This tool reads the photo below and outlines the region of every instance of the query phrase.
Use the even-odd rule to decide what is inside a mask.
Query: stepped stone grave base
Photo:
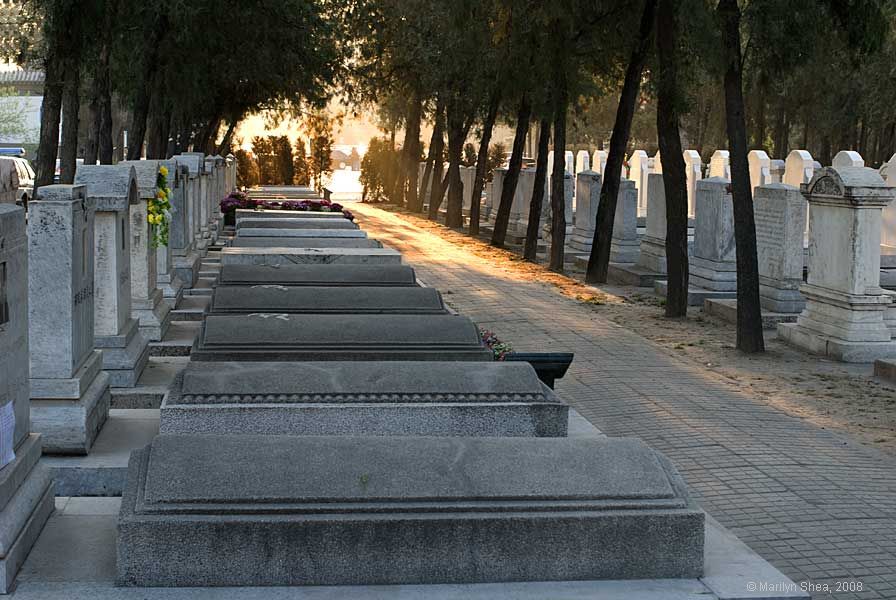
[[[636,439],[434,438],[160,435],[145,449],[133,452],[119,518],[118,583],[125,586],[206,586],[418,584],[654,578],[694,578],[703,575],[704,515],[688,496],[680,476],[666,459]]]
[[[41,453],[41,435],[31,433],[15,448],[16,458],[0,470],[0,551],[0,594],[12,593],[17,574],[36,541],[54,508],[54,487],[49,471],[38,463]]]
[[[708,299],[704,301],[703,309],[705,313],[714,316],[732,324],[736,324],[737,320],[737,299]],[[780,323],[791,323],[796,322],[799,314],[789,313],[784,313],[761,310],[763,329],[768,330],[775,330]]]
[[[351,362],[303,363],[299,368],[289,363],[193,363],[177,377],[161,408],[160,433],[304,435],[518,436],[563,437],[567,434],[568,408],[539,379],[528,363]]]
[[[284,228],[262,227],[250,227],[242,226],[238,231],[239,237],[264,237],[287,238],[291,237],[304,238],[312,237],[329,238],[367,238],[367,233],[358,229],[340,228]],[[318,224],[315,220],[314,224]]]
[[[447,314],[447,309],[439,292],[435,288],[412,287],[324,287],[304,286],[294,287],[270,284],[247,286],[231,286],[219,285],[214,290],[208,312],[212,314],[236,314],[260,312],[294,314],[310,313],[323,314],[329,313],[374,314]]]
[[[391,248],[288,248],[284,247],[270,248],[238,248],[226,247],[221,252],[221,265],[268,265],[273,266],[297,264],[313,264],[396,265],[401,264],[401,253]]]
[[[383,248],[382,244],[378,241],[364,238],[318,237],[246,237],[239,235],[230,243],[230,248],[280,247],[289,248]]]
[[[122,331],[122,335],[112,336],[95,336],[94,345],[102,354],[102,368],[109,376],[109,385],[113,387],[134,387],[147,364],[149,357],[149,342],[139,331],[137,321],[130,318]]]
[[[169,309],[175,309],[182,299],[184,290],[184,284],[180,279],[172,274],[168,274],[163,282],[162,278],[156,283],[162,293],[163,301],[168,305]]]
[[[610,263],[608,267],[608,280],[613,283],[630,286],[639,287],[653,287],[655,282],[659,279],[667,279],[667,274],[656,272],[636,264],[614,263]],[[585,262],[587,268],[587,258]]]
[[[263,284],[293,286],[340,286],[361,287],[396,286],[403,287],[418,286],[413,267],[402,265],[312,265],[223,265],[219,279],[221,285],[256,285]]]
[[[374,315],[330,314],[294,315],[263,313],[252,313],[247,315],[209,315],[203,323],[190,354],[193,361],[242,361],[383,360],[492,361],[494,356],[482,343],[478,329],[468,318],[452,315]]]
[[[132,317],[138,320],[141,333],[151,342],[160,341],[165,335],[170,325],[170,306],[164,301],[162,291],[157,288],[147,301],[132,298]]]
[[[874,375],[891,381],[896,382],[896,358],[892,359],[879,359],[875,361],[874,368]]]
[[[689,286],[688,295],[688,306],[702,306],[707,299],[736,299],[736,291],[721,291]],[[654,292],[658,295],[664,298],[667,296],[668,284],[667,280],[656,280],[654,284]]]
[[[195,284],[198,278],[201,265],[201,256],[196,251],[192,251],[184,256],[173,256],[172,272],[177,278],[181,280],[186,288],[192,288]]]
[[[262,218],[242,217],[236,222],[235,231],[239,233],[246,229],[252,230],[259,229],[288,230],[299,230],[358,231],[360,227],[355,223],[343,218],[303,218],[299,217],[287,218],[280,217],[276,218]]]
[[[787,343],[810,352],[848,363],[870,363],[879,359],[890,358],[896,358],[896,340],[873,342],[868,341],[854,342],[833,338],[802,326],[798,323],[786,323],[779,325],[777,329],[778,337]]]
[[[53,454],[84,454],[88,453],[108,414],[110,403],[109,375],[101,370],[102,358],[100,352],[94,350],[72,378],[59,380],[41,379],[31,379],[31,422],[33,431],[42,433],[43,452]]]

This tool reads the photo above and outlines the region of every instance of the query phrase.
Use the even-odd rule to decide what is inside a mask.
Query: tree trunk
[[[425,168],[422,182],[420,183],[418,195],[418,200],[416,204],[416,212],[422,212],[427,197],[431,196],[430,184],[434,179],[434,165],[436,161],[435,151],[443,137],[443,132],[441,129],[441,121],[440,116],[444,109],[441,99],[437,101],[436,109],[433,115],[434,123],[433,129],[430,140]]]
[[[518,108],[515,134],[512,152],[507,172],[504,179],[501,197],[496,216],[491,245],[498,247],[504,247],[510,212],[522,164],[523,150],[529,127],[529,122],[531,115],[531,106],[529,96],[524,93]]]
[[[221,143],[218,147],[217,152],[218,155],[226,156],[225,152],[229,153],[236,127],[239,121],[239,118],[231,118],[228,125],[228,129],[226,131]]]
[[[153,86],[158,70],[158,49],[162,43],[168,26],[167,16],[163,13],[158,16],[152,27],[147,45],[150,51],[144,58],[144,65],[140,80],[136,83],[136,92],[132,114],[132,123],[129,135],[128,160],[140,160],[147,130],[147,122],[150,111],[151,99],[154,94]]]
[[[659,0],[657,11],[657,50],[659,66],[657,93],[657,128],[666,205],[666,252],[668,283],[665,313],[666,317],[683,317],[687,315],[689,273],[688,250],[688,205],[686,173],[679,127],[680,122],[679,109],[682,100],[678,85],[678,23],[676,19],[681,0]]]
[[[755,96],[757,104],[756,111],[756,117],[754,139],[753,147],[757,149],[766,150],[767,120],[768,81],[765,73],[760,73],[758,83],[758,88]]]
[[[533,192],[530,202],[528,217],[527,232],[523,255],[524,259],[533,262],[537,259],[537,248],[547,175],[547,160],[551,135],[551,121],[546,118],[540,121],[535,175]]]
[[[77,165],[80,99],[80,48],[70,50],[67,62],[68,64],[66,71],[62,107],[62,144],[60,152],[60,184],[73,184]],[[81,46],[77,41],[75,45]],[[80,36],[80,33],[74,34]]]
[[[422,108],[422,100],[419,95],[415,94],[411,102],[408,118],[404,148],[404,163],[406,187],[404,197],[405,205],[410,209],[415,209],[415,203],[418,197],[418,191],[419,163],[421,151],[420,135]]]
[[[459,102],[450,103],[447,112],[449,165],[448,176],[449,183],[446,216],[446,226],[453,228],[463,228],[463,223],[462,207],[463,203],[463,184],[460,174],[460,169],[465,138],[464,131],[464,116],[458,108]]]
[[[90,84],[90,96],[87,108],[87,122],[86,141],[84,151],[84,164],[89,165],[94,165],[97,163],[99,148],[99,135],[101,116],[101,104],[99,86],[99,79],[101,76],[98,68]]]
[[[487,112],[484,122],[477,157],[473,189],[471,195],[470,222],[470,235],[475,237],[479,235],[481,201],[487,169],[489,146],[500,105],[501,93],[500,85],[493,89],[489,102]]]
[[[146,154],[148,159],[163,159],[167,146],[164,139],[164,127],[165,114],[163,106],[163,98],[158,94],[154,94],[151,99],[151,106],[148,119],[146,139]],[[154,83],[153,88],[157,87]]]
[[[438,134],[435,138],[432,150],[434,158],[434,163],[428,215],[431,220],[436,220],[441,203],[444,196],[445,189],[442,184],[444,167],[444,137],[445,121],[444,110],[437,110],[434,127]]]
[[[54,184],[55,168],[59,143],[60,120],[65,74],[65,67],[64,56],[66,52],[61,33],[48,45],[48,53],[45,63],[45,83],[41,111],[41,119],[39,145],[37,156],[34,162],[35,172],[35,195],[38,187]]]
[[[646,0],[640,23],[639,36],[630,58],[626,73],[618,107],[602,184],[594,237],[586,274],[586,281],[590,283],[606,283],[609,265],[611,239],[614,226],[615,214],[625,151],[628,143],[632,121],[638,98],[643,68],[649,51],[657,0]]]
[[[566,225],[565,205],[566,187],[566,161],[565,157],[566,139],[566,120],[568,105],[568,93],[565,66],[561,63],[555,67],[555,82],[553,91],[555,99],[553,131],[554,137],[554,162],[551,183],[551,239],[549,269],[562,274],[564,266],[564,256]]]
[[[726,65],[724,81],[727,130],[729,141],[731,172],[731,183],[734,211],[737,266],[737,348],[748,353],[764,351],[762,320],[759,299],[759,283],[755,225],[750,182],[742,84],[742,60],[740,36],[740,10],[737,0],[720,0],[716,10],[721,22]]]

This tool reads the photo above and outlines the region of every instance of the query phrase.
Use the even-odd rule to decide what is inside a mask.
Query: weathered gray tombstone
[[[208,236],[209,244],[214,244],[217,240],[217,226],[215,216],[216,211],[214,206],[216,194],[217,175],[216,160],[214,156],[206,156],[204,162],[203,178],[201,179],[202,197],[205,209],[205,225]]]
[[[191,362],[175,380],[161,408],[160,430],[161,434],[184,433],[252,435],[349,435],[561,437],[567,436],[568,407],[541,381],[529,363],[503,362],[484,363],[426,362],[334,362],[305,362],[297,370],[282,363]]]
[[[590,153],[586,150],[581,150],[576,153],[576,159],[575,172],[576,176],[582,172],[588,171],[591,169],[590,158]]]
[[[350,286],[354,287],[367,286],[418,286],[413,268],[405,265],[305,265],[259,266],[229,265],[222,265],[219,281],[221,285],[236,285],[329,286]]]
[[[173,276],[182,282],[184,286],[191,288],[196,284],[199,274],[201,258],[195,250],[195,243],[193,227],[194,214],[192,194],[194,185],[188,166],[175,160],[176,179],[178,183],[171,200],[172,206],[172,218],[169,235],[169,249],[171,256]]]
[[[647,178],[650,173],[649,162],[649,158],[645,150],[634,150],[629,158],[629,179],[635,184],[637,199],[637,215],[642,216],[646,215],[647,209]]]
[[[640,250],[636,265],[655,274],[667,274],[666,243],[667,224],[665,192],[663,174],[652,173],[648,176],[647,193],[647,212],[646,231],[640,242]]]
[[[185,223],[185,211],[183,210],[185,185],[181,177],[181,172],[176,162],[172,160],[160,161],[160,167],[164,166],[168,172],[167,181],[171,194],[169,200],[172,208],[170,217],[168,245],[160,244],[156,247],[157,267],[157,283],[165,301],[172,310],[177,307],[183,295],[184,284],[174,271],[174,256],[171,247],[171,238],[173,230],[178,244],[183,245]]]
[[[832,158],[832,165],[835,168],[850,167],[865,167],[865,162],[861,155],[855,151],[840,151]]]
[[[726,292],[736,292],[736,251],[734,233],[733,204],[728,188],[729,180],[719,177],[711,177],[697,182],[696,211],[693,255],[690,261],[690,279],[691,285],[713,291]]]
[[[574,214],[573,205],[573,199],[575,191],[575,181],[571,171],[564,171],[564,217],[566,224],[566,236],[570,238],[572,231],[572,226]],[[542,212],[543,218],[543,224],[541,228],[543,239],[550,244],[552,237],[552,230],[553,212],[551,208],[551,191],[550,182],[547,182],[543,204]],[[567,152],[568,158],[573,155],[571,152]]]
[[[532,196],[534,192],[535,176],[535,169],[521,169],[518,179],[517,185],[512,202],[508,223],[508,235],[524,238],[527,234],[529,211]],[[546,217],[543,202],[542,209],[541,222]]]
[[[448,314],[440,293],[435,288],[423,287],[385,287],[307,286],[295,287],[272,284],[230,286],[218,284],[213,291],[208,310],[208,314],[245,314],[254,313],[295,314]]]
[[[882,226],[881,243],[883,247],[883,253],[891,255],[896,254],[896,203],[891,203],[883,209],[882,216]],[[889,187],[896,187],[896,153],[880,169],[881,175]]]
[[[241,361],[391,360],[492,361],[493,355],[482,343],[478,329],[468,318],[452,315],[362,315],[340,314],[290,315],[258,312],[247,315],[211,315],[206,317],[192,349],[191,361]]]
[[[868,168],[848,167],[839,168],[829,167],[815,172],[810,182],[800,188],[809,203],[809,253],[808,280],[799,288],[806,301],[806,306],[795,324],[779,324],[778,335],[793,345],[846,362],[870,362],[876,359],[896,356],[896,344],[884,317],[893,299],[880,288],[880,256],[881,210],[893,200],[896,190],[887,186],[877,171]]]
[[[596,216],[599,205],[601,184],[601,175],[595,171],[586,170],[578,173],[575,189],[576,199],[576,206],[573,230],[569,245],[573,250],[587,254],[591,251],[596,223]]]
[[[798,313],[804,308],[805,302],[799,290],[803,282],[803,253],[804,225],[808,208],[806,200],[797,188],[784,184],[769,184],[755,188],[753,197],[760,284],[760,302],[763,309],[779,313]]]
[[[466,167],[462,166],[460,169],[461,179],[463,186],[463,194],[462,213],[465,217],[470,215],[471,207],[474,200],[473,197],[473,192],[475,181],[476,167]]]
[[[94,256],[94,347],[102,353],[103,370],[108,372],[111,387],[135,387],[148,361],[148,341],[139,330],[138,323],[131,315],[131,297],[130,236],[128,225],[130,206],[141,202],[134,168],[129,165],[80,165],[77,170],[74,184],[85,186],[87,197],[93,200],[96,208],[94,228],[95,251]]]
[[[185,153],[173,157],[178,164],[186,165],[189,170],[189,183],[190,215],[193,246],[200,258],[207,252],[208,241],[203,235],[203,225],[207,216],[203,205],[201,180],[204,169],[204,153]]]
[[[611,241],[610,261],[616,263],[635,263],[638,257],[640,244],[637,233],[638,193],[633,180],[627,179],[620,182],[620,192],[616,207],[614,226]]]
[[[786,167],[786,163],[785,160],[779,159],[770,159],[769,176],[769,183],[783,183],[784,175]]]
[[[124,586],[216,586],[405,584],[614,579],[695,578],[703,575],[704,514],[689,497],[684,482],[669,461],[637,439],[590,438],[274,436],[160,435],[147,447],[132,454],[118,525],[118,584]]]
[[[219,155],[215,155],[215,174],[214,193],[211,199],[211,207],[210,209],[213,220],[213,226],[216,232],[216,238],[223,237],[223,230],[224,220],[220,210],[220,203],[228,193],[226,179],[226,159]]]
[[[0,519],[4,540],[0,550],[0,594],[12,593],[16,575],[54,508],[54,487],[47,468],[38,462],[41,454],[41,434],[31,432],[29,390],[28,255],[24,209],[12,203],[0,203]],[[7,182],[11,175],[6,173]]]
[[[277,247],[224,247],[221,252],[221,265],[263,265],[278,266],[296,264],[331,264],[354,265],[396,265],[401,264],[402,257],[400,252],[390,248],[299,248]]]
[[[608,152],[604,150],[599,150],[594,152],[591,163],[592,170],[602,175],[603,176],[605,170],[605,166],[608,158]]]
[[[40,188],[36,198],[29,205],[28,238],[29,268],[29,334],[32,429],[43,434],[44,452],[64,454],[87,454],[107,417],[110,403],[109,376],[102,369],[102,354],[94,348],[94,201],[82,186],[55,185]]]
[[[148,201],[157,194],[157,177],[161,163],[155,160],[144,160],[140,161],[125,161],[119,164],[131,165],[135,169],[141,201],[130,206],[132,316],[138,320],[140,331],[151,341],[161,341],[170,326],[170,306],[165,302],[162,290],[158,286],[158,268],[157,249],[153,244],[152,228],[148,221]]]

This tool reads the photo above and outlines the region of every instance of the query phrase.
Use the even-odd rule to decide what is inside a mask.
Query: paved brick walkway
[[[750,546],[794,580],[834,586],[836,581],[851,580],[862,584],[863,592],[815,593],[816,598],[896,598],[896,459],[856,444],[832,432],[790,416],[766,404],[759,398],[739,391],[624,328],[605,319],[546,284],[519,280],[510,272],[395,215],[365,204],[356,209],[370,235],[403,252],[405,261],[416,268],[420,279],[441,290],[452,306],[523,351],[570,350],[577,355],[568,375],[557,386],[560,395],[607,435],[640,437],[674,461],[703,507]]]

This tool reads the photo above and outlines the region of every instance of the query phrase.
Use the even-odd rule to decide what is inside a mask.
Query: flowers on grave
[[[169,186],[167,178],[170,171],[164,166],[160,166],[156,181],[156,195],[147,202],[147,220],[150,225],[151,233],[151,242],[153,249],[162,246],[168,246],[169,240],[169,231],[171,215],[171,201],[172,191]]]
[[[499,361],[505,360],[506,355],[512,352],[512,346],[508,343],[502,342],[495,333],[485,329],[480,329],[480,335],[484,345],[492,351],[494,356],[494,360]]]
[[[244,192],[236,191],[231,193],[220,202],[220,209],[222,213],[226,214],[237,209],[272,210],[279,210],[303,212],[323,212],[342,213],[345,218],[354,221],[354,216],[352,212],[347,210],[340,204],[323,199],[258,201],[251,198]]]

